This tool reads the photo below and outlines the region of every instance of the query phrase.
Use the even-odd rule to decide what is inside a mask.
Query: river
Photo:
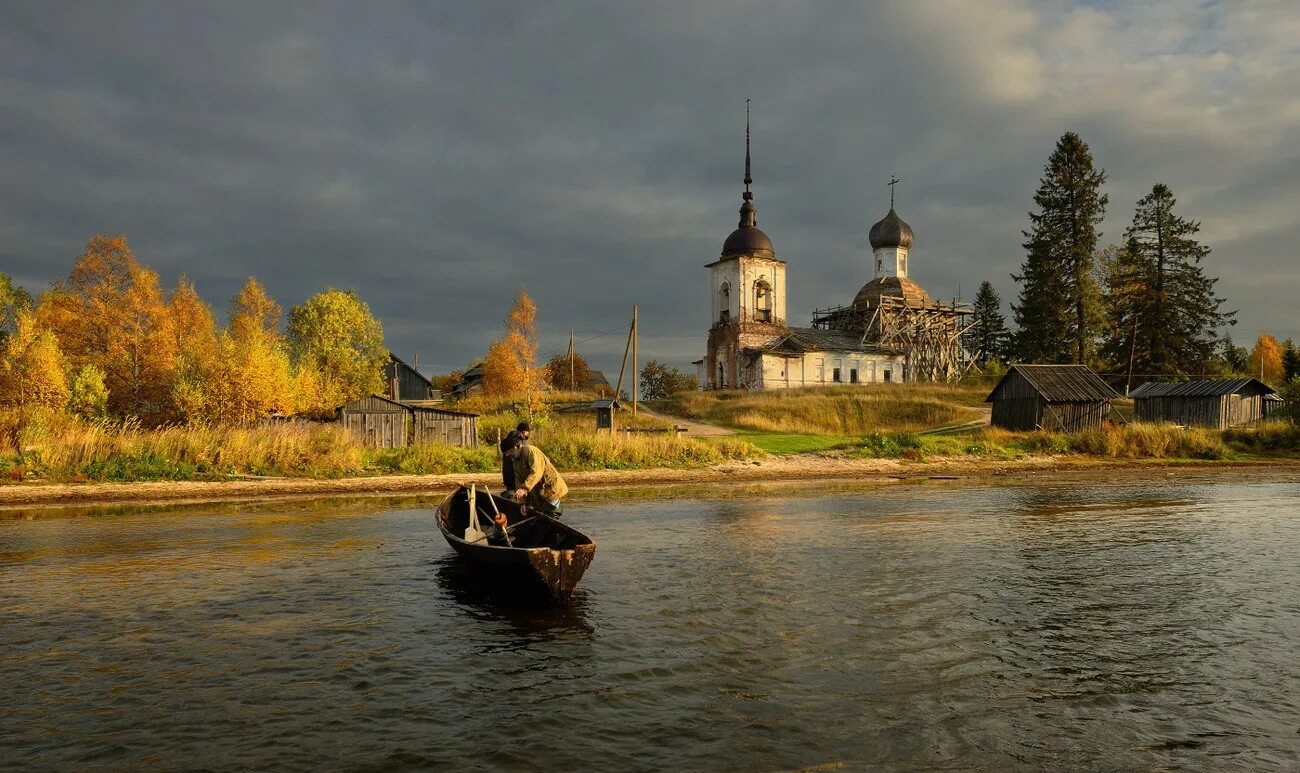
[[[629,497],[575,497],[566,519],[598,540],[598,555],[570,605],[554,608],[524,606],[479,595],[436,530],[427,502],[326,502],[59,515],[0,521],[0,758],[5,768],[358,768],[688,770],[899,769],[1298,769],[1300,760],[1300,478],[1294,474],[1224,473],[1097,480],[1082,477],[1003,484],[806,485],[762,490],[661,489]]]

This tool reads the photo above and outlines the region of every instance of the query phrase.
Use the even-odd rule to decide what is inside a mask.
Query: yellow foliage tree
[[[538,389],[546,375],[546,369],[538,367],[536,362],[539,338],[536,317],[537,307],[525,291],[521,289],[505,320],[505,335],[490,344],[483,368],[483,386],[486,395],[498,398],[520,398],[526,400],[530,411],[537,407]]]
[[[1250,375],[1260,378],[1266,383],[1273,385],[1280,385],[1283,381],[1284,372],[1283,361],[1283,348],[1276,338],[1266,333],[1261,333],[1250,355]]]
[[[0,354],[0,404],[21,408],[43,407],[60,410],[67,404],[69,392],[63,360],[56,337],[48,331],[40,329],[32,312],[23,310],[17,313],[13,334],[5,338]]]
[[[298,372],[299,387],[311,390],[299,398],[300,409],[312,415],[331,414],[336,407],[355,398],[383,391],[383,368],[388,360],[388,351],[384,348],[382,325],[372,315],[368,306],[353,292],[328,288],[290,311],[287,340],[293,363]]]
[[[157,273],[138,263],[124,236],[94,236],[68,276],[43,295],[36,313],[41,327],[51,331],[74,369],[93,364],[104,372],[111,413],[135,416],[148,423],[160,423],[174,417],[173,386],[177,355],[177,342],[171,311],[160,288]]]
[[[231,391],[229,411],[231,420],[242,422],[252,421],[271,412],[286,413],[294,409],[294,384],[286,342],[278,330],[281,308],[255,279],[250,277],[233,300],[228,328],[228,339],[231,350]]]

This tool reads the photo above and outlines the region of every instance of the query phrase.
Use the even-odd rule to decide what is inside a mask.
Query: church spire
[[[744,191],[742,195],[743,202],[740,211],[740,220],[738,224],[741,227],[756,227],[756,209],[753,203],[753,195],[750,187],[752,183],[750,145],[750,99],[746,99],[746,143],[745,156]]]

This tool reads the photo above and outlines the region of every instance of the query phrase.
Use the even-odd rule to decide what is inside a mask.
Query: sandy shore
[[[573,489],[593,489],[724,482],[758,483],[809,480],[878,480],[930,478],[991,478],[1056,471],[1083,471],[1107,475],[1132,471],[1147,473],[1163,470],[1221,470],[1227,468],[1258,468],[1300,474],[1300,460],[1241,462],[1126,462],[1070,457],[1033,457],[1012,461],[993,461],[971,457],[936,459],[923,463],[889,459],[845,459],[825,454],[770,458],[757,462],[734,462],[701,469],[608,470],[566,473],[565,478]],[[0,511],[76,505],[209,503],[336,496],[371,496],[439,493],[465,482],[499,487],[499,474],[409,475],[335,479],[270,478],[253,480],[67,484],[17,484],[0,486]]]

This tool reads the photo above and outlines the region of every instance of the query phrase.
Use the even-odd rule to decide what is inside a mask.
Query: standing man
[[[524,445],[522,438],[516,435],[509,438],[509,448],[505,451],[507,458],[513,461],[515,485],[514,498],[529,508],[554,517],[559,517],[561,500],[567,493],[567,486],[551,461],[540,449],[530,445]],[[503,441],[503,449],[508,442]]]
[[[513,460],[508,454],[509,449],[513,448],[515,441],[519,439],[517,431],[512,431],[503,438],[500,444],[500,449],[502,457],[502,477],[504,489],[503,497],[512,497],[516,488]]]
[[[528,443],[530,436],[530,425],[526,420],[518,424],[515,431],[522,440],[524,444]]]

